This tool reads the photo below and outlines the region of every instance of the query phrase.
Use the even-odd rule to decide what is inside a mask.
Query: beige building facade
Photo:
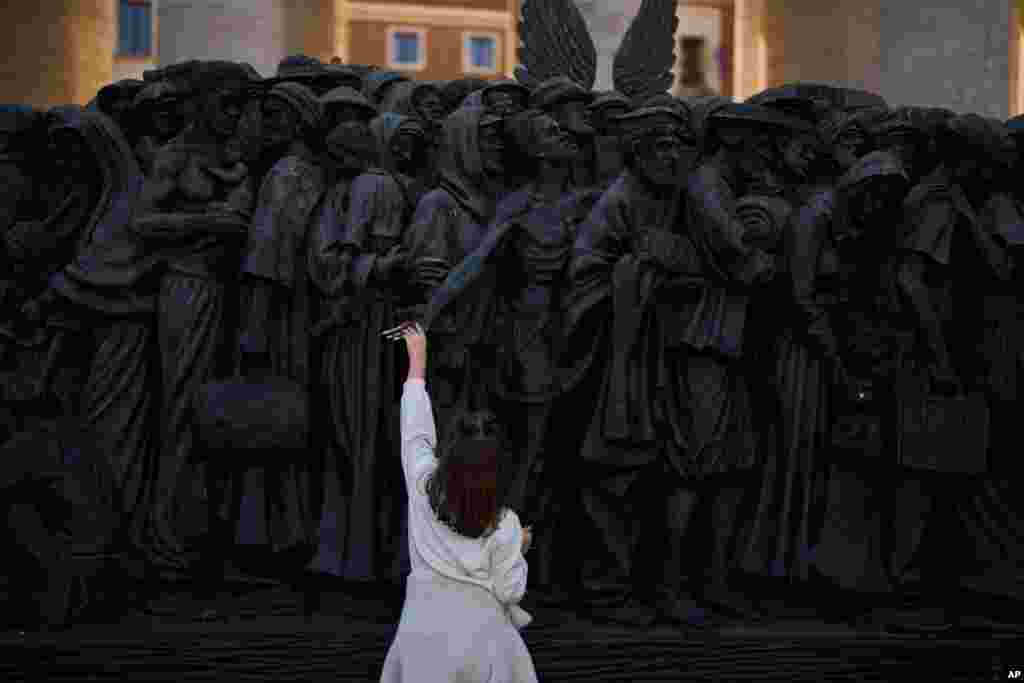
[[[301,52],[328,61],[337,57],[348,63],[380,64],[429,81],[471,76],[494,78],[511,75],[516,64],[518,0],[48,0],[0,4],[0,101],[29,103],[38,106],[87,102],[102,85],[123,78],[139,78],[145,69],[191,58],[219,58],[250,62],[261,73],[271,76],[284,56]],[[1024,43],[1021,39],[1021,0],[680,0],[675,91],[680,94],[710,91],[742,99],[766,87],[801,80],[858,87],[880,93],[892,104],[928,105],[1003,117],[1024,111]],[[599,54],[598,88],[610,88],[613,55],[642,0],[576,0],[590,27]]]

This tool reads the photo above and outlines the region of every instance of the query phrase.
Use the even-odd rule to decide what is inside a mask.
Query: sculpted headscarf
[[[447,191],[482,224],[489,222],[494,214],[496,199],[486,191],[486,178],[480,148],[480,128],[487,115],[483,108],[463,108],[456,111],[445,120],[439,179],[439,187]]]
[[[390,112],[406,116],[418,116],[416,105],[417,98],[427,91],[435,92],[440,98],[440,89],[432,83],[413,81],[404,81],[395,84],[387,93],[379,108],[383,112]]]
[[[88,220],[81,230],[79,244],[84,245],[94,242],[107,240],[111,236],[121,232],[130,220],[132,209],[141,190],[143,181],[142,173],[132,151],[116,123],[106,115],[96,112],[83,112],[51,128],[51,133],[61,129],[69,129],[80,135],[94,158],[101,176],[100,181],[101,193],[99,199]],[[68,232],[79,226],[69,226],[64,227]]]
[[[391,143],[401,132],[424,139],[426,134],[422,125],[413,117],[387,112],[376,118],[371,122],[370,127],[377,144],[379,166],[383,169],[393,173],[399,172],[391,152]]]
[[[302,131],[300,135],[305,136],[319,130],[323,116],[322,104],[314,92],[310,88],[295,82],[284,82],[274,86],[267,92],[267,97],[276,97],[282,99],[294,108],[299,115]]]
[[[837,199],[834,227],[835,234],[844,235],[856,232],[857,228],[853,223],[851,212],[851,200],[859,194],[869,183],[888,177],[909,184],[910,180],[903,165],[899,159],[888,152],[877,151],[868,154],[860,159],[838,180],[836,193]]]

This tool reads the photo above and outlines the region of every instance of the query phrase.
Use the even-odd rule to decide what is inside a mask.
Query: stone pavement
[[[208,622],[198,619],[207,604],[184,592],[169,594],[152,604],[148,613],[136,611],[125,615],[93,613],[66,631],[49,633],[18,629],[0,633],[0,681],[276,681],[376,681],[397,624],[394,603],[369,590],[326,593],[321,612],[308,625],[301,616],[299,595],[281,586],[250,587],[244,594],[221,598],[219,605],[226,616]],[[980,617],[966,618],[959,629],[934,636],[884,634],[811,618],[779,619],[757,624],[730,623],[704,631],[683,631],[665,626],[637,629],[596,624],[558,609],[530,607],[536,621],[523,633],[542,681],[639,682],[648,681],[975,681],[1006,680],[1006,670],[1024,663],[1023,628]]]

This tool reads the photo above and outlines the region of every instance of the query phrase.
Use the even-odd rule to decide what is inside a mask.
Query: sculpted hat
[[[323,116],[321,103],[316,96],[314,92],[307,87],[298,83],[286,82],[273,86],[267,94],[267,97],[277,97],[291,105],[299,114],[302,125],[308,130],[316,129],[320,124]]]
[[[713,111],[708,118],[708,128],[714,128],[720,125],[733,123],[792,132],[814,132],[815,128],[809,123],[801,119],[793,117],[769,107],[747,103],[729,103]]]
[[[651,135],[668,134],[676,135],[685,142],[696,143],[696,136],[687,117],[678,109],[673,107],[651,106],[653,107],[643,107],[623,115],[614,117],[613,121],[618,125],[623,134],[634,140]]]
[[[97,96],[102,107],[109,103],[111,99],[122,97],[133,97],[147,85],[146,81],[135,79],[125,79],[109,84],[100,89]]]
[[[514,80],[508,79],[502,79],[482,89],[484,93],[503,91],[510,91],[522,97],[524,100],[528,100],[531,94],[529,88]]]
[[[354,106],[365,112],[368,118],[376,116],[378,112],[376,108],[368,101],[364,95],[351,87],[345,86],[341,86],[330,91],[321,97],[320,101],[324,108],[325,112],[330,111],[332,107],[344,105]]]
[[[324,66],[320,60],[306,55],[299,54],[288,56],[281,60],[278,65],[276,76],[267,79],[268,84],[272,86],[280,83],[291,82],[308,82],[324,76]]]
[[[383,70],[377,70],[371,72],[364,76],[364,94],[373,102],[379,101],[379,96],[385,87],[393,83],[407,81],[410,79],[400,72]]]
[[[875,151],[864,156],[853,165],[839,181],[838,186],[844,188],[851,188],[868,180],[886,177],[896,178],[909,183],[909,179],[902,163],[890,153],[882,151]]]
[[[771,108],[816,126],[832,106],[833,97],[828,86],[808,84],[789,84],[761,92],[748,99],[747,103]]]
[[[593,100],[588,108],[592,111],[599,111],[610,106],[623,106],[630,110],[634,108],[632,101],[623,94],[616,91],[606,91],[604,92],[595,93]]]
[[[594,99],[593,93],[566,77],[560,76],[541,82],[533,91],[530,101],[531,108],[546,109],[570,102],[579,101],[589,105]]]
[[[160,81],[148,85],[136,95],[134,102],[135,108],[141,108],[155,105],[165,102],[180,99],[181,95],[175,87],[170,81]]]
[[[354,69],[348,66],[336,64],[322,65],[320,74],[313,78],[312,80],[328,89],[345,86],[355,89],[362,89],[363,85],[363,76]]]

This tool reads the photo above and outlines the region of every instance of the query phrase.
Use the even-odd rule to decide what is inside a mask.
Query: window
[[[408,70],[419,70],[424,68],[426,64],[425,50],[425,31],[420,28],[389,28],[388,35],[389,44],[388,62],[389,68]]]
[[[152,3],[148,0],[120,0],[119,7],[119,55],[133,57],[146,57],[152,55]]]
[[[467,33],[464,36],[463,59],[463,70],[467,73],[482,73],[489,74],[496,73],[498,69],[498,39],[495,34]]]

